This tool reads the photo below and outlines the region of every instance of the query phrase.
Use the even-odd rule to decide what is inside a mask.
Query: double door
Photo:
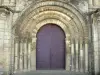
[[[63,30],[58,26],[54,24],[47,24],[40,28],[39,32],[37,33],[37,37],[36,52],[36,69],[39,70],[60,70],[65,69],[65,36]]]

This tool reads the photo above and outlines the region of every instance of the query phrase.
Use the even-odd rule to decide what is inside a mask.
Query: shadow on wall
[[[100,75],[100,71],[99,73],[96,74],[99,75]]]
[[[89,75],[99,75],[100,75],[100,72],[99,72],[96,74],[94,73],[96,72],[91,72],[93,73]]]

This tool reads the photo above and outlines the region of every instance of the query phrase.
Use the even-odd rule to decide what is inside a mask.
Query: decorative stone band
[[[71,28],[77,30],[74,32],[78,33],[79,31],[79,35],[83,36],[81,37],[85,36],[84,37],[88,36],[87,30],[88,31],[87,27],[86,22],[84,19],[84,18],[80,12],[73,6],[70,4],[57,1],[43,1],[45,2],[41,2],[34,4],[34,3],[20,16],[15,25],[16,28],[17,26],[16,31],[16,33],[21,32],[22,34],[26,32],[27,31],[32,32],[33,28],[34,30],[35,28],[39,22],[40,22],[47,19],[58,19],[60,21],[65,21],[62,23],[64,23]],[[74,25],[69,25],[69,23],[72,24]],[[71,27],[73,26],[74,28]]]

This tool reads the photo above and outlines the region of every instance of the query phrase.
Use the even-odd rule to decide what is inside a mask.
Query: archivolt
[[[75,8],[70,4],[65,3],[57,1],[45,1],[43,2],[39,2],[35,4],[33,4],[22,14],[18,20],[15,25],[16,29],[16,33],[19,34],[23,35],[24,33],[28,32],[32,32],[33,30],[34,29],[35,29],[37,24],[41,21],[48,19],[57,19],[61,22],[65,24],[66,26],[70,28],[71,33],[73,33],[72,35],[74,34],[79,37],[83,37],[86,38],[88,37],[88,33],[87,33],[88,31],[86,23],[83,17],[76,8]]]

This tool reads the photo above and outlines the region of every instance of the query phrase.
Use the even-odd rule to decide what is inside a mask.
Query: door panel
[[[37,69],[42,69],[42,70],[46,69],[50,69],[50,58],[49,60],[50,56],[50,38],[51,40],[50,35],[50,26],[44,26],[38,34],[37,41],[37,48],[36,52],[37,50],[36,54],[37,52],[36,57],[36,65]]]
[[[48,25],[43,26],[39,31],[37,35],[37,43],[36,47],[37,51],[36,54],[37,52],[36,57],[36,67],[39,71],[41,69],[44,70],[48,70],[46,69],[52,70],[65,69],[65,37],[64,33],[62,29],[56,25],[52,24],[48,24]]]
[[[57,27],[56,25],[52,25],[51,28],[52,32],[51,33],[52,40],[50,41],[52,41],[51,48],[51,56],[52,54],[51,59],[51,69],[65,69],[65,48],[64,50],[65,46],[65,42],[64,44],[65,40],[63,39],[65,39],[64,32],[60,29],[62,28]]]

